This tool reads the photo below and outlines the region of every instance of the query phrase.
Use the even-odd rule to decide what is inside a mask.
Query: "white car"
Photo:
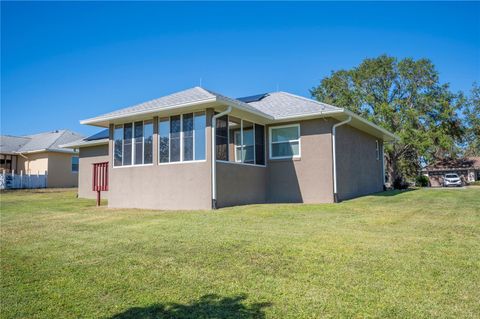
[[[462,186],[462,182],[458,174],[454,173],[448,173],[450,174],[446,174],[444,178],[443,185],[444,187],[453,186]]]

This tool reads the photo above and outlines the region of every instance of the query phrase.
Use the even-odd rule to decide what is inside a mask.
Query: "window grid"
[[[183,122],[184,114],[176,115],[163,118],[159,119],[159,123],[166,120],[169,124],[169,131],[168,135],[169,141],[168,162],[160,162],[160,154],[161,150],[160,137],[158,141],[158,152],[159,156],[158,161],[160,165],[175,163],[183,163],[205,161],[206,159],[206,145],[207,147],[206,138],[206,124],[203,131],[205,142],[205,159],[196,159],[196,152],[195,148],[196,144],[196,135],[197,133],[195,129],[195,119],[198,115],[198,117],[205,116],[205,122],[206,120],[206,112],[194,112],[192,113],[186,113],[187,115],[192,114],[192,136],[193,140],[192,145],[193,149],[192,152],[193,156],[192,160],[184,160],[184,141]],[[172,162],[171,157],[172,144],[171,131],[171,118],[176,116],[180,116],[180,160]]]
[[[113,167],[117,168],[118,167],[126,167],[137,166],[154,165],[150,163],[145,164],[145,123],[149,123],[153,126],[153,121],[149,120],[142,120],[144,121],[129,122],[121,124],[114,125],[113,130],[120,128],[122,129],[122,146],[121,161],[121,165],[115,165],[115,137],[114,135],[113,150]],[[135,123],[142,122],[142,131],[142,164],[135,164],[135,150],[136,146],[135,137]],[[125,152],[124,154],[125,146],[125,138],[124,140],[125,132],[125,125],[131,124],[132,132],[130,140],[132,150],[131,153],[131,164],[126,165],[122,164],[125,162]],[[153,153],[153,146],[152,151]]]

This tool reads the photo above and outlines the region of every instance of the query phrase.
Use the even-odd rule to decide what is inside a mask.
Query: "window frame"
[[[300,159],[301,157],[301,130],[300,123],[295,123],[293,124],[282,125],[276,126],[270,126],[269,129],[269,160],[286,159]],[[290,142],[298,142],[298,155],[286,156],[273,156],[272,151],[272,144],[288,143],[292,143]],[[298,139],[278,142],[273,142],[272,139],[272,130],[276,129],[289,128],[291,127],[296,127],[297,129],[298,135]]]
[[[252,132],[253,144],[249,145],[245,145],[244,142],[244,129],[243,124],[244,120],[240,119],[241,123],[240,127],[240,131],[235,131],[240,133],[240,145],[236,146],[237,138],[234,134],[234,162],[236,163],[240,163],[254,165],[258,165],[254,162],[256,162],[256,158],[255,139],[255,123],[247,120],[247,122],[253,123],[252,128]],[[242,161],[242,158],[238,159],[237,156],[237,151],[239,147],[240,149],[240,153],[241,157],[243,154],[243,150],[245,146],[252,146],[253,148],[253,164],[251,163],[246,163]]]
[[[380,159],[380,152],[379,141],[377,140],[375,140],[376,144],[376,160],[379,161]]]
[[[158,131],[158,137],[157,146],[158,150],[157,163],[159,165],[186,164],[191,163],[207,162],[207,113],[204,109],[203,111],[195,111],[177,114],[173,114],[169,116],[158,118],[158,127],[161,120],[168,119],[169,124],[169,128],[171,128],[171,117],[180,116],[180,161],[171,162],[171,129],[169,129],[168,138],[169,136],[169,145],[168,162],[160,162],[160,135]],[[184,161],[184,145],[183,141],[184,137],[183,126],[183,114],[192,114],[193,130],[193,141],[192,145],[193,149],[193,160]],[[202,114],[205,118],[205,127],[204,131],[205,145],[205,159],[197,160],[195,159],[196,153],[195,147],[196,143],[195,139],[196,135],[195,124],[195,120],[196,114]]]
[[[124,134],[125,127],[124,129],[125,124],[132,124],[132,136],[131,140],[132,146],[131,165],[123,165],[124,157],[124,139],[122,139],[122,165],[115,165],[115,159],[114,161],[115,151],[115,140],[113,137],[112,154],[112,167],[115,168],[142,167],[140,166],[153,166],[153,159],[151,163],[144,164],[145,158],[144,159],[145,151],[145,136],[144,132],[145,126],[145,122],[152,121],[151,124],[154,125],[153,119],[142,120],[122,123],[123,124],[114,124],[113,129],[115,132],[115,126],[122,126],[122,134]],[[136,122],[142,122],[142,164],[135,164],[135,136],[134,131]],[[155,130],[153,130],[153,135],[155,135]],[[152,155],[153,157],[153,152]]]

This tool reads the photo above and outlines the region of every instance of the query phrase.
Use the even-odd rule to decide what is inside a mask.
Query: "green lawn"
[[[313,205],[256,205],[201,212],[173,212],[95,208],[93,200],[76,199],[74,191],[9,192],[1,194],[1,318],[351,318],[480,318],[480,187],[467,189],[427,189],[365,197],[337,204]]]

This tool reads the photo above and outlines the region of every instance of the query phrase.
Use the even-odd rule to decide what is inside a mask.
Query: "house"
[[[255,203],[330,203],[382,191],[384,186],[383,144],[396,139],[393,134],[347,110],[284,92],[275,92],[234,99],[200,87],[195,87],[147,102],[81,121],[84,124],[107,128],[98,139],[92,137],[64,146],[79,149],[80,164],[79,197],[92,197],[92,163],[108,161],[108,198],[110,207],[158,209],[203,209]]]
[[[78,179],[78,152],[71,149],[60,148],[61,144],[68,143],[82,138],[82,135],[76,133],[68,130],[57,130],[50,132],[46,132],[32,135],[20,136],[0,135],[0,173],[11,174],[21,174],[25,175],[32,174],[47,174],[46,187],[76,187]]]
[[[434,163],[425,167],[422,171],[423,175],[427,176],[429,179],[430,185],[434,187],[443,185],[443,179],[446,173],[454,173],[458,174],[464,182],[469,183],[480,180],[480,157],[465,157],[467,158],[453,159],[445,159]]]

